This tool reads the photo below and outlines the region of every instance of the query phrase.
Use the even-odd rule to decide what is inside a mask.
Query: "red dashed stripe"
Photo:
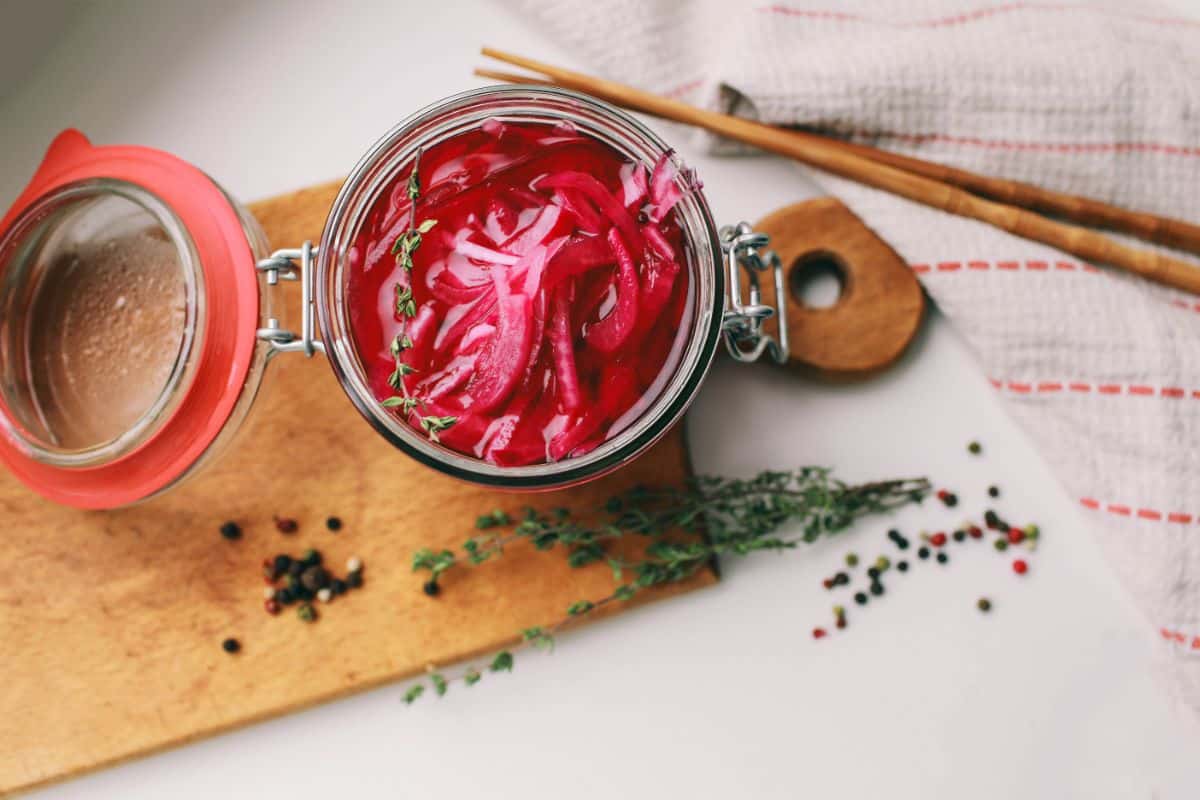
[[[1200,399],[1200,390],[1189,390],[1176,386],[1164,386],[1160,387],[1144,384],[1136,384],[1094,383],[1078,381],[1067,382],[1051,381],[1026,382],[991,378],[990,381],[994,387],[1021,394],[1087,393],[1095,392],[1104,395],[1123,395],[1146,397],[1156,396],[1177,399],[1187,398]]]
[[[910,265],[911,270],[918,273],[941,272],[956,272],[964,270],[975,271],[988,271],[992,270],[1007,271],[1024,271],[1046,272],[1051,271],[1051,264],[1046,261],[1037,260],[1023,261],[1009,260],[993,262],[978,260],[964,262],[952,261],[940,262],[935,265],[920,263]],[[1053,271],[1078,271],[1094,273],[1101,272],[1095,265],[1062,261],[1053,263]],[[1173,302],[1187,306],[1181,299]],[[1196,310],[1200,310],[1200,303],[1196,303]]]
[[[1194,650],[1200,651],[1200,635],[1191,635],[1184,632],[1166,627],[1160,628],[1160,635],[1164,639]]]
[[[1164,512],[1156,509],[1146,508],[1135,508],[1128,505],[1115,503],[1103,503],[1095,498],[1085,497],[1078,500],[1082,506],[1091,510],[1102,511],[1119,516],[1130,517],[1135,517],[1143,520],[1181,524],[1190,524],[1197,520],[1195,515],[1183,512]]]
[[[663,92],[663,96],[674,98],[678,98],[688,94],[702,86],[704,82],[704,78],[698,78]]]
[[[1049,262],[1040,260],[1019,261],[1009,260],[992,262],[980,260],[973,260],[964,262],[948,261],[935,264],[919,263],[910,264],[910,269],[917,274],[928,274],[933,272],[946,273],[969,271],[983,272],[988,271],[1015,272],[1019,271],[1038,272],[1083,272],[1096,274],[1102,271],[1094,265],[1083,263],[1064,261]],[[1177,297],[1166,300],[1171,306],[1184,310],[1200,313],[1200,301]]]
[[[1097,8],[1083,4],[1014,2],[975,9],[945,16],[919,20],[900,21],[875,18],[852,13],[833,10],[804,9],[778,4],[757,9],[762,12],[805,18],[869,24],[895,28],[937,28],[957,26],[1015,12],[1038,11],[1086,11],[1154,24],[1195,26],[1200,23],[1190,18],[1174,18],[1125,13],[1111,9]]]
[[[1200,156],[1200,147],[1153,142],[1126,141],[1106,142],[1046,142],[1023,140],[993,139],[937,133],[910,133],[884,130],[838,129],[836,133],[872,141],[890,139],[916,146],[932,143],[995,150],[1026,152],[1045,152],[1068,155],[1104,153],[1125,154],[1140,154],[1144,153],[1191,157]]]

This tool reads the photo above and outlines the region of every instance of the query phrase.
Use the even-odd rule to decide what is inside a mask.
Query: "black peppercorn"
[[[355,589],[360,588],[363,584],[363,579],[361,570],[357,570],[349,573],[345,579],[347,586]]]
[[[897,563],[897,569],[902,572],[906,572],[910,566],[907,561],[902,560]]]
[[[306,567],[306,566],[301,560],[292,560],[287,570],[287,574],[292,577],[298,578],[302,574]]]
[[[903,538],[900,538],[895,541],[896,546],[901,550],[907,550],[910,544],[908,540]]]
[[[977,441],[971,441],[968,445],[968,451],[973,455],[979,455],[982,451],[982,445]]]
[[[845,585],[850,582],[850,578],[848,574],[844,572],[839,572],[834,575],[833,581],[834,585]]]
[[[953,531],[952,538],[957,542],[961,542],[965,540],[967,534],[965,530],[960,530]]]
[[[304,552],[301,559],[305,566],[308,567],[320,565],[322,562],[321,552],[311,548]]]
[[[222,643],[222,647],[225,652],[232,654],[239,652],[241,648],[240,642],[235,638],[227,638]]]
[[[923,546],[918,549],[917,554],[920,559],[926,559],[930,556],[930,551],[928,547]]]
[[[899,530],[895,529],[890,529],[887,533],[888,538],[894,541],[901,538],[901,534]]]
[[[275,599],[282,605],[290,605],[295,599],[292,590],[287,588],[283,588],[276,591]]]
[[[290,556],[286,554],[279,554],[274,558],[273,563],[274,571],[277,576],[282,575],[287,573],[292,563]]]
[[[987,598],[980,598],[977,602],[978,609],[982,612],[986,612],[990,611],[991,607],[991,601]]]
[[[332,592],[335,596],[344,594],[348,589],[347,583],[340,579],[332,579],[329,585]]]
[[[434,597],[438,595],[440,591],[440,585],[435,581],[431,580],[424,583],[423,590],[427,596]]]
[[[311,566],[302,573],[300,580],[304,587],[310,591],[315,592],[327,586],[329,581],[329,574],[325,569],[319,566]]]
[[[993,510],[989,509],[985,511],[984,517],[985,523],[988,527],[995,527],[999,520],[997,513]]]
[[[341,530],[343,526],[343,521],[338,517],[332,516],[326,519],[326,526],[329,531],[336,532]]]
[[[871,594],[878,596],[882,595],[884,592],[884,586],[878,582],[874,582],[869,586]]]
[[[862,591],[855,593],[854,598],[856,603],[860,605],[865,605],[868,601],[868,595]]]
[[[873,566],[868,568],[867,573],[869,578],[873,580],[878,578],[880,574],[880,570],[876,567]]]
[[[293,597],[296,601],[306,602],[312,600],[314,593],[301,583],[297,583],[297,585],[290,590]]]
[[[993,485],[994,486],[989,486],[987,492],[990,498],[996,498],[1000,496],[1000,491],[998,487]]]
[[[939,552],[936,556],[938,563],[943,564],[947,564],[949,559],[948,556],[945,552]]]
[[[229,541],[240,539],[242,535],[242,531],[239,525],[231,520],[221,525],[219,529],[221,536]]]

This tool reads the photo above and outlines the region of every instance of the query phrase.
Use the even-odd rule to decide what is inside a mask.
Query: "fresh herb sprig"
[[[382,406],[389,408],[400,408],[406,419],[414,416],[431,441],[438,441],[438,434],[452,427],[458,420],[454,416],[420,415],[417,410],[425,406],[425,398],[411,394],[404,379],[417,370],[402,359],[403,353],[414,346],[408,335],[409,321],[418,314],[411,286],[411,272],[413,268],[413,254],[421,244],[422,238],[437,224],[435,219],[426,219],[418,225],[416,221],[416,206],[420,195],[419,170],[421,151],[417,151],[407,185],[407,194],[410,202],[409,224],[406,230],[398,235],[391,249],[397,263],[404,271],[404,279],[395,283],[395,314],[403,320],[401,332],[394,337],[388,348],[396,366],[388,378],[388,383],[398,394],[383,401]]]
[[[429,573],[428,581],[436,587],[440,578],[451,569],[478,566],[503,554],[507,546],[524,539],[540,550],[562,549],[570,567],[581,567],[603,560],[613,569],[614,591],[599,599],[575,601],[554,623],[522,631],[519,643],[496,654],[489,663],[470,666],[452,678],[435,671],[428,677],[436,694],[443,695],[452,681],[474,686],[486,672],[512,671],[515,651],[524,648],[551,649],[558,631],[611,604],[627,602],[648,588],[686,581],[718,556],[789,550],[839,532],[866,514],[882,513],[924,498],[931,486],[926,479],[891,480],[850,486],[833,478],[828,469],[808,467],[792,471],[765,471],[750,480],[699,476],[681,487],[653,488],[635,487],[609,499],[602,507],[578,516],[563,508],[543,512],[528,507],[519,520],[500,510],[479,517],[475,526],[483,532],[465,541],[461,551],[422,549],[414,554],[412,569]],[[631,536],[647,541],[640,557],[631,558],[611,552],[610,545]],[[410,704],[425,692],[424,683],[411,685],[403,698]],[[783,531],[785,523],[797,523]]]

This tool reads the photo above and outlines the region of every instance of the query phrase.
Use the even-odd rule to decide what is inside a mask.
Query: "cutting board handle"
[[[826,197],[791,205],[771,213],[753,226],[755,231],[769,234],[772,248],[780,257],[785,271],[787,314],[790,343],[789,365],[832,377],[862,377],[880,371],[896,361],[914,338],[924,314],[925,298],[919,283],[905,262],[838,199]],[[842,287],[836,304],[823,308],[812,308],[801,299],[800,291],[813,270],[833,268]],[[775,304],[774,288],[768,280],[763,282],[763,303]],[[766,323],[772,331],[778,320]]]

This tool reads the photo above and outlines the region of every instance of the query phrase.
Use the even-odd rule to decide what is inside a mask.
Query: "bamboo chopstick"
[[[1200,295],[1200,269],[1185,261],[1151,251],[1129,247],[1093,230],[1048,219],[1032,210],[978,196],[966,188],[1036,209],[1106,226],[1184,248],[1200,251],[1200,226],[1122,209],[1093,200],[1057,193],[1024,184],[996,179],[807,133],[780,128],[700,108],[631,87],[485,47],[482,55],[536,72],[546,77],[524,76],[478,69],[476,75],[519,83],[552,84],[586,93],[624,107],[702,128],[946,212],[982,221],[1014,234],[1069,252],[1087,261],[1112,265],[1166,285]]]

